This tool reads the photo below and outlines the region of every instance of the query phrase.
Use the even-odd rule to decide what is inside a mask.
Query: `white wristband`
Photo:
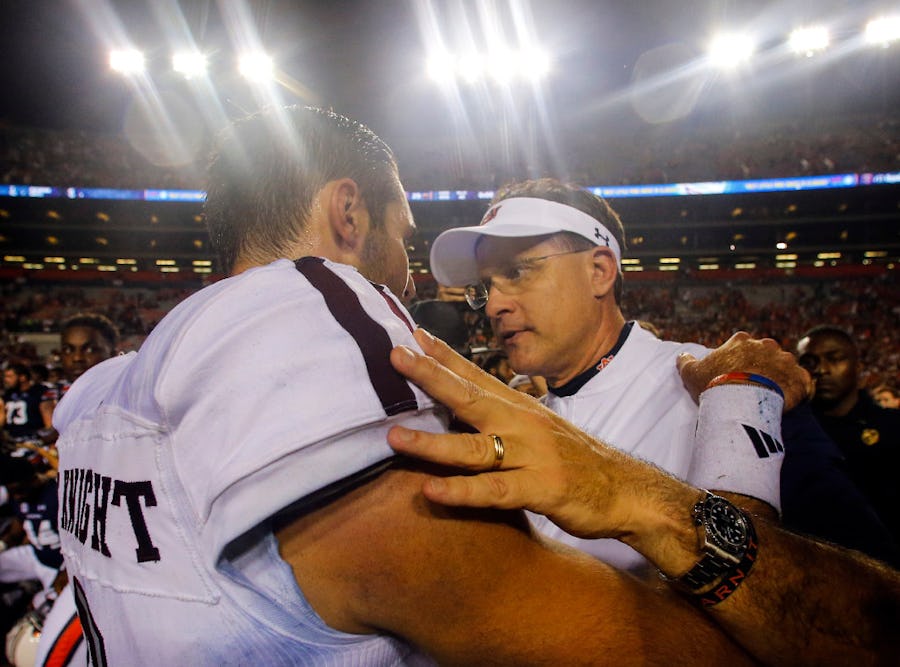
[[[760,386],[748,384],[723,384],[711,388],[700,394],[698,422],[693,457],[687,481],[700,488],[734,492],[764,500],[780,512],[780,473],[784,455],[781,433],[781,418],[784,400],[779,394]]]

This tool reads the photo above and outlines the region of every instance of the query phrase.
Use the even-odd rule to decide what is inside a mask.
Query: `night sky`
[[[527,3],[458,1],[370,0],[213,2],[203,1],[106,2],[94,0],[3,0],[0,39],[4,67],[0,68],[0,121],[11,125],[119,131],[135,93],[128,83],[107,69],[107,49],[117,36],[127,36],[147,53],[153,88],[164,97],[193,95],[167,68],[172,45],[189,33],[203,50],[212,54],[211,78],[221,113],[231,118],[256,109],[259,103],[234,73],[237,25],[247,26],[270,51],[292,90],[280,86],[278,102],[327,105],[367,123],[388,139],[402,135],[418,141],[460,123],[445,95],[423,75],[427,40],[420,27],[429,11],[448,43],[458,39],[461,25],[467,23],[478,46],[493,40],[482,35],[480,11],[490,7],[508,32],[513,22],[511,6],[524,8],[530,28],[554,59],[553,72],[540,91],[540,102],[527,90],[511,102],[513,106],[533,106],[563,132],[598,123],[641,125],[632,94],[637,63],[642,77],[666,67],[666,57],[697,58],[716,23],[752,28],[772,43],[812,13],[832,26],[833,40],[849,39],[879,7],[895,3],[827,0],[792,0],[784,2],[673,0],[546,0]],[[736,80],[705,79],[689,116],[698,122],[727,114],[797,114],[892,110],[898,102],[900,45],[889,49],[863,52],[845,47],[813,63],[772,55]],[[499,91],[462,91],[459,98],[472,115],[492,113]],[[642,54],[665,45],[670,48],[643,59]]]

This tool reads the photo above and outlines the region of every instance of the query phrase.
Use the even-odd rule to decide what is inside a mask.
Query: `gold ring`
[[[491,469],[496,470],[500,468],[505,455],[505,451],[503,442],[500,436],[495,434],[490,434],[494,447],[494,452],[495,458]]]

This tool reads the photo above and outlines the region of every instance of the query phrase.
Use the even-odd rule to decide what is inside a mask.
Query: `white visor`
[[[615,256],[617,263],[621,265],[621,251],[618,243],[611,232],[595,218],[571,206],[539,198],[523,198],[505,199],[489,209],[478,226],[455,228],[441,233],[433,243],[430,253],[430,264],[432,272],[439,284],[447,286],[462,286],[479,281],[478,268],[476,260],[476,245],[483,236],[514,238],[540,236],[563,232],[575,233],[598,245],[604,245],[610,248]]]

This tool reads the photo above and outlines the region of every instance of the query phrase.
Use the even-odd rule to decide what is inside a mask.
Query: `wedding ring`
[[[494,447],[494,452],[495,458],[491,469],[496,470],[501,467],[505,454],[504,444],[500,436],[495,434],[490,434]]]

